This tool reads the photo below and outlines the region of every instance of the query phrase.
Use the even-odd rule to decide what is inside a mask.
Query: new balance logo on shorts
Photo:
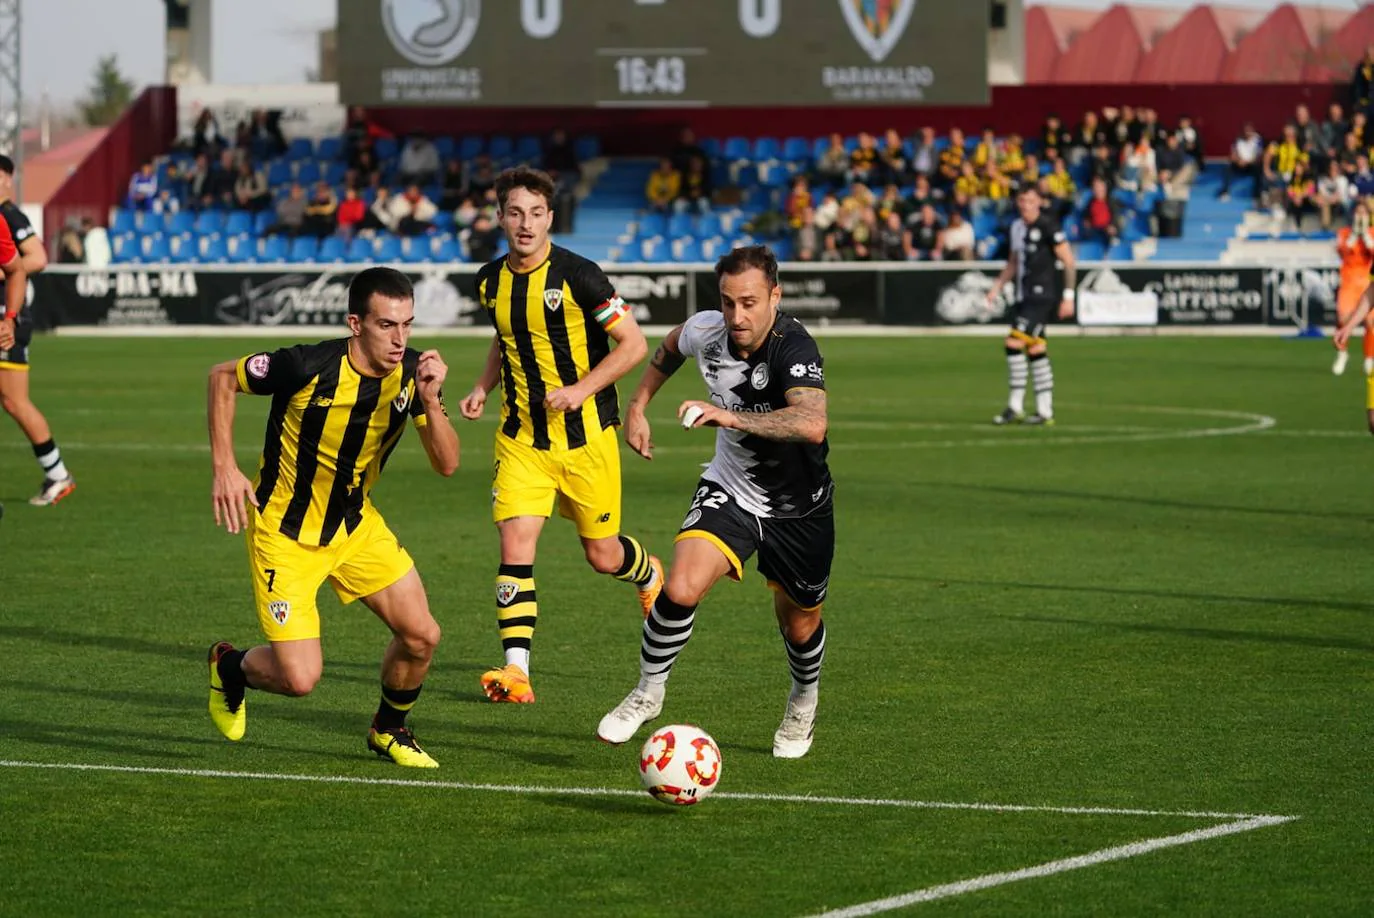
[[[496,596],[498,605],[504,607],[509,605],[519,591],[519,585],[513,582],[503,581],[496,584]]]
[[[611,518],[611,513],[604,513],[599,517],[598,522],[603,523],[609,522]]]

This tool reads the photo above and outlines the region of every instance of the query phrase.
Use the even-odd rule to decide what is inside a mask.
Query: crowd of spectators
[[[907,138],[894,128],[877,135],[865,132],[850,141],[838,133],[799,169],[774,207],[756,217],[748,228],[764,235],[789,234],[797,260],[831,261],[971,259],[991,253],[979,250],[979,227],[997,226],[1012,219],[1016,192],[1027,185],[1037,186],[1053,214],[1072,228],[1077,238],[1098,240],[1108,247],[1120,238],[1123,223],[1122,200],[1141,195],[1181,195],[1203,163],[1203,144],[1197,127],[1188,116],[1166,127],[1152,109],[1124,106],[1086,112],[1072,128],[1050,114],[1035,137],[1001,136],[990,126],[971,139],[957,126],[943,138],[930,126]],[[687,129],[678,144],[649,177],[644,191],[648,210],[663,212],[709,211],[714,194],[708,157]],[[731,184],[739,184],[743,170],[768,166],[749,162],[726,163]]]

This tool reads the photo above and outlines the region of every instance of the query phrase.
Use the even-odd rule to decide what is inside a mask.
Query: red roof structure
[[[1045,6],[1036,5],[1026,11],[1026,83],[1052,83],[1055,68],[1064,51],[1077,39],[1078,35],[1087,30],[1098,17],[1098,11],[1077,7]]]
[[[1350,17],[1349,11],[1302,6],[1285,3],[1277,7],[1253,30],[1238,43],[1223,67],[1220,79],[1225,82],[1264,83],[1300,83],[1307,67],[1316,57],[1315,48],[1335,35]]]
[[[1153,84],[1213,84],[1219,81],[1224,64],[1239,40],[1263,19],[1264,11],[1251,8],[1196,6],[1149,49],[1141,60],[1134,76],[1134,82]]]
[[[1350,79],[1356,65],[1362,58],[1367,48],[1374,44],[1374,6],[1364,5],[1342,25],[1338,31],[1316,46],[1313,57],[1304,70],[1303,79],[1311,82],[1344,81]]]
[[[1120,84],[1133,82],[1140,63],[1154,43],[1183,17],[1184,10],[1179,8],[1138,7],[1116,4],[1111,7],[1074,41],[1060,57],[1054,69],[1053,81],[1060,84]]]

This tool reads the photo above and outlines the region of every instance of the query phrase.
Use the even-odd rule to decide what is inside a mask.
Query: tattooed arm
[[[769,413],[730,412],[708,402],[692,401],[684,402],[679,411],[679,418],[692,405],[701,408],[702,414],[695,426],[714,426],[736,429],[755,436],[778,441],[820,444],[827,434],[827,396],[823,389],[798,387],[786,391],[787,407]]]

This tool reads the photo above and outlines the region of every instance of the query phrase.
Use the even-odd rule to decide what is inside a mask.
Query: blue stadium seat
[[[714,211],[703,215],[698,218],[696,226],[696,236],[703,239],[722,235],[722,223],[720,215]]]
[[[465,162],[469,162],[484,152],[485,148],[484,137],[470,135],[462,138],[458,146],[458,158]]]
[[[663,263],[671,260],[671,253],[670,248],[661,238],[645,239],[640,245],[639,260],[651,263]]]
[[[301,236],[292,240],[290,246],[287,259],[292,262],[313,262],[318,254],[319,240],[312,236]]]
[[[440,239],[433,252],[433,259],[437,262],[462,262],[467,261],[458,242],[453,236],[445,236]]]
[[[678,239],[672,246],[673,253],[676,261],[683,262],[701,262],[705,260],[701,244],[698,239],[692,238]]]
[[[347,171],[348,167],[347,163],[341,160],[332,160],[325,163],[320,175],[326,182],[332,186],[338,186],[343,184],[347,176]]]
[[[828,137],[817,137],[811,142],[810,149],[810,154],[813,161],[819,161],[829,149],[830,144]]]
[[[135,232],[137,228],[134,212],[126,208],[116,207],[112,211],[109,223],[108,232],[111,236]]]
[[[725,142],[722,152],[723,159],[728,162],[749,161],[751,154],[751,144],[747,138],[741,136],[729,137]]]
[[[288,146],[286,153],[287,158],[294,161],[299,160],[311,159],[315,154],[313,142],[309,138],[299,137],[291,140]]]
[[[700,240],[701,251],[703,260],[708,262],[712,262],[718,259],[723,252],[725,241],[723,236],[719,235]]]
[[[575,139],[573,148],[576,156],[581,163],[601,156],[601,145],[598,137],[591,135],[582,135]]]
[[[137,260],[146,263],[155,263],[169,261],[171,255],[169,242],[165,236],[159,235],[143,236],[141,250],[137,254]]]
[[[722,150],[721,142],[716,138],[703,138],[697,143],[710,160],[714,161],[720,158]]]
[[[318,157],[323,160],[340,160],[343,156],[343,139],[336,136],[334,137],[326,137],[319,140],[316,153]]]
[[[399,151],[399,143],[394,137],[380,137],[375,140],[373,148],[375,156],[379,162],[385,162],[396,158]]]
[[[514,156],[517,161],[534,164],[539,164],[542,160],[542,144],[539,136],[529,135],[523,135],[516,140],[514,151]]]
[[[191,232],[197,221],[196,215],[189,211],[179,211],[174,213],[167,213],[163,215],[163,231],[170,235],[179,235]]]
[[[275,159],[268,164],[266,180],[270,188],[275,188],[285,185],[289,185],[293,177],[290,163],[282,159]]]
[[[350,263],[365,263],[373,260],[373,244],[371,240],[356,236],[349,244],[345,254],[345,260]]]
[[[223,263],[228,261],[228,248],[225,238],[221,236],[214,236],[210,237],[202,237],[199,255],[200,260],[204,263]]]
[[[430,248],[430,239],[426,236],[410,237],[402,241],[400,260],[407,263],[425,263],[432,260],[432,254]]]
[[[330,263],[337,263],[345,260],[347,248],[345,240],[341,237],[336,235],[331,235],[321,240],[316,255],[316,261]]]
[[[275,221],[275,215],[270,211],[265,210],[259,212],[254,216],[253,227],[253,234],[260,236],[265,235],[268,229],[272,226]]]
[[[320,180],[322,173],[318,163],[313,160],[306,160],[299,163],[296,173],[295,180],[302,185],[308,187],[313,185]]]
[[[793,163],[802,163],[811,157],[811,143],[802,137],[794,136],[788,138],[783,142],[781,154],[785,161]]]
[[[457,143],[453,137],[444,135],[446,136],[436,136],[432,140],[441,160],[445,162],[453,158],[457,148]]]
[[[851,153],[858,148],[858,139],[856,135],[851,135],[844,138],[843,143],[846,153]]]
[[[646,214],[640,219],[637,232],[637,238],[644,240],[663,236],[667,234],[668,226],[668,219],[663,213],[652,212]]]
[[[668,220],[666,232],[667,237],[672,240],[694,236],[694,230],[691,215],[684,213],[674,213]]]
[[[762,167],[760,175],[760,183],[769,188],[778,188],[789,183],[792,176],[784,166],[776,163],[771,163]]]
[[[388,233],[378,238],[373,252],[375,260],[382,263],[397,262],[401,261],[401,252],[400,239],[394,235]]]
[[[514,140],[508,135],[494,135],[489,139],[488,154],[494,162],[502,162],[510,158],[514,152]]]
[[[436,229],[441,232],[452,232],[455,227],[455,217],[453,211],[440,210],[434,215],[433,223]],[[432,197],[431,200],[438,200],[438,197]]]
[[[259,244],[258,258],[262,263],[282,263],[288,261],[288,240],[281,236],[270,236],[262,239]]]
[[[221,231],[228,236],[252,235],[254,231],[254,215],[250,212],[242,210],[229,211]]]
[[[790,238],[785,236],[775,240],[770,243],[770,247],[773,251],[778,261],[790,261],[793,257],[793,244]]]
[[[1102,243],[1096,240],[1084,240],[1078,244],[1077,258],[1084,261],[1095,260],[1099,260],[1103,258],[1105,254],[1105,248]]]
[[[764,162],[781,158],[781,145],[777,138],[771,137],[758,137],[753,144],[752,157],[756,162]]]
[[[200,260],[199,244],[200,238],[189,234],[181,234],[168,239],[169,251],[167,261],[177,264],[193,263]]]
[[[256,240],[248,237],[229,237],[227,243],[228,259],[230,263],[239,264],[250,264],[257,261],[257,249]]]
[[[194,218],[194,232],[203,235],[213,235],[223,231],[225,216],[222,211],[215,209],[210,209],[201,212]]]
[[[1132,260],[1133,256],[1133,250],[1131,244],[1124,242],[1117,242],[1105,253],[1103,257],[1114,260]]]

